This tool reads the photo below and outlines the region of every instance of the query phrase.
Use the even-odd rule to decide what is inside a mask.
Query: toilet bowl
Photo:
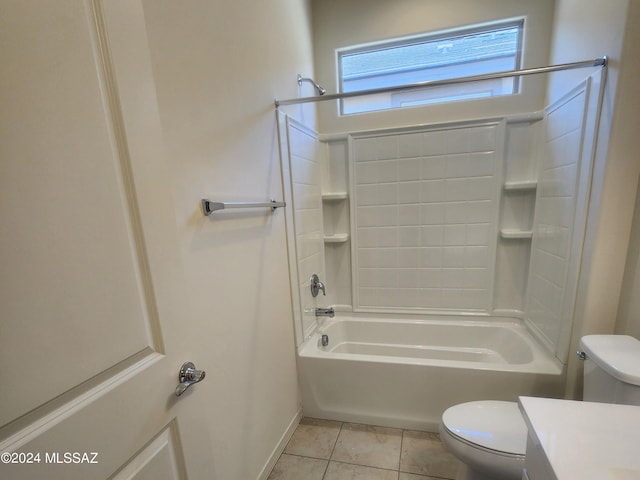
[[[521,480],[524,464],[527,434],[527,427],[515,402],[497,401],[476,401],[452,406],[444,412],[440,426],[440,436],[447,449],[462,462],[456,480]]]
[[[521,480],[524,463],[528,431],[516,402],[494,401],[475,401],[452,406],[444,412],[440,426],[441,439],[449,451],[462,462],[456,480]],[[580,359],[584,361],[584,401],[640,405],[640,340],[626,335],[590,335],[582,338],[580,345],[582,350],[577,352]]]

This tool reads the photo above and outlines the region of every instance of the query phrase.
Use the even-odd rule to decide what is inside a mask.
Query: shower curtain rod
[[[511,77],[553,72],[557,71],[600,66],[607,67],[607,57],[595,58],[597,59],[534,68],[506,71],[440,80],[427,81],[404,85],[379,88],[333,94],[326,94],[322,96],[304,97],[295,99],[279,100],[275,99],[275,107],[305,103],[326,101],[374,94],[408,90],[470,82]]]

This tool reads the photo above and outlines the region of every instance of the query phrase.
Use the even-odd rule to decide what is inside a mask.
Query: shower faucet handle
[[[325,285],[319,279],[318,275],[314,273],[311,277],[310,280],[310,287],[311,293],[314,298],[318,295],[319,291],[322,290],[323,295],[326,296],[325,287]]]

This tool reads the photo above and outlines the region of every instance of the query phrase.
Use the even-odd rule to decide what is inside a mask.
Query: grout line
[[[402,461],[401,463],[402,457],[403,448],[404,440],[404,436],[406,429],[402,429],[401,436],[400,453],[398,463],[398,479],[401,467]]]
[[[332,460],[333,463],[340,464],[350,465],[360,467],[379,470],[395,472],[399,473],[401,472],[397,469],[392,469],[375,466],[358,463],[349,462],[345,461],[338,461]],[[411,473],[409,472],[402,472],[405,473]]]
[[[329,457],[325,471],[322,478],[324,480],[327,474],[328,468],[332,460],[331,460],[337,444],[339,438],[343,428],[345,422],[341,422],[339,431],[334,443],[330,454]]]
[[[303,458],[308,459],[325,461],[329,461],[329,459],[320,457],[313,457],[315,456],[296,454],[282,452],[284,453],[281,456],[285,455],[290,456]]]
[[[338,440],[343,429],[344,423],[345,422],[341,422],[340,428],[337,436],[331,451],[329,459],[331,460],[332,457],[334,453]]]

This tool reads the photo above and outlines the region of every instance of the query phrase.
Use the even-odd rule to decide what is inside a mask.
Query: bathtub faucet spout
[[[316,308],[315,311],[315,315],[318,317],[328,317],[333,318],[335,315],[334,309],[331,307],[329,308]]]

